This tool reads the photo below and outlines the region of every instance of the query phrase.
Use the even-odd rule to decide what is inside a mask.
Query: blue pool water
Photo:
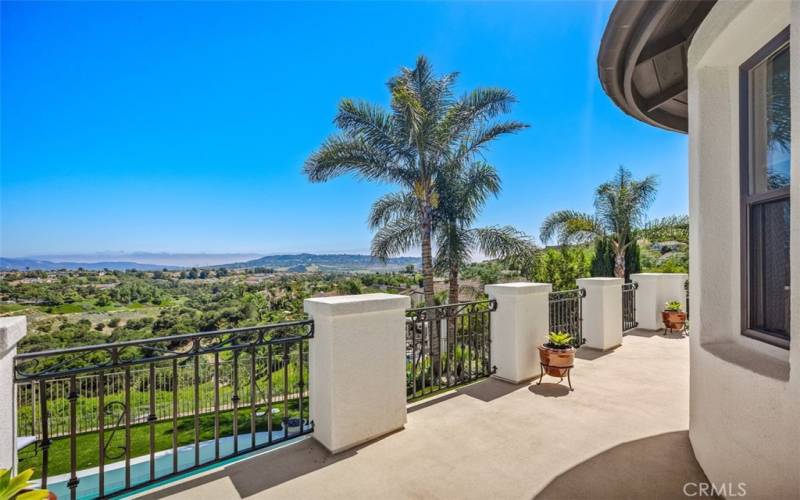
[[[77,490],[77,498],[94,498],[98,496],[99,490],[99,476],[97,468],[80,471],[76,474],[80,480]],[[105,494],[124,489],[125,477],[124,460],[106,465],[105,470]],[[131,482],[132,486],[149,481],[150,465],[149,456],[131,458]],[[157,478],[173,473],[173,453],[171,449],[155,453],[155,474]],[[69,490],[67,486],[69,474],[49,478],[48,489],[60,498],[69,498]],[[185,470],[195,465],[194,458],[194,444],[177,448],[178,458],[178,470]],[[200,463],[212,465],[215,454],[214,440],[200,442]],[[220,438],[220,456],[224,457],[233,453],[233,436]],[[251,445],[251,433],[238,435],[238,444],[239,450],[247,450]],[[256,432],[256,445],[262,445],[268,442],[268,432]],[[273,440],[284,439],[284,431],[272,431]],[[293,439],[281,444],[293,442]]]

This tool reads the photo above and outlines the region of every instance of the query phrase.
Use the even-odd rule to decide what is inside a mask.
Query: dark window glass
[[[752,205],[750,217],[750,328],[766,332],[781,334],[788,332],[789,318],[789,199],[782,199],[776,201]]]
[[[789,265],[790,251],[789,233],[790,211],[790,129],[789,34],[787,29],[744,64],[741,69],[743,98],[742,119],[743,243],[743,326],[745,334],[788,348],[790,325],[789,307],[790,297]]]

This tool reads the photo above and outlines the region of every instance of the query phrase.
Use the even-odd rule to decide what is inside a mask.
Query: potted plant
[[[668,330],[672,331],[675,330],[679,330],[683,331],[685,328],[686,318],[686,314],[682,309],[682,304],[678,301],[671,301],[666,303],[664,311],[662,311],[662,319],[665,329],[664,335]]]
[[[0,500],[9,500],[13,499],[20,500],[29,500],[54,499],[57,497],[47,490],[39,489],[29,489],[29,481],[34,472],[33,469],[28,469],[12,477],[11,470],[0,469]]]
[[[542,374],[546,373],[551,376],[562,378],[567,375],[570,388],[572,391],[571,381],[569,378],[570,371],[574,364],[574,359],[576,350],[573,344],[574,338],[569,333],[561,332],[551,332],[548,336],[548,341],[544,344],[538,347]],[[541,384],[541,375],[539,382]]]

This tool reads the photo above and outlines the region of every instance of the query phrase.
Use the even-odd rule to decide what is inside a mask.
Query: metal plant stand
[[[672,333],[677,332],[682,333],[687,335],[689,334],[688,327],[688,322],[684,322],[684,326],[682,328],[678,329],[669,328],[665,326],[663,335],[667,335],[667,333]]]
[[[680,328],[671,328],[665,320],[664,325],[663,335],[666,336],[668,332],[671,334],[675,332],[683,333],[684,334],[688,334],[688,317],[684,317],[683,322],[683,326]]]
[[[566,374],[570,391],[575,391],[571,384],[571,370],[575,365],[563,366],[553,366],[540,362],[540,377],[537,383],[537,386],[541,384],[543,377],[549,368],[555,368],[562,369],[566,370]],[[564,376],[561,376],[559,383],[563,381]]]

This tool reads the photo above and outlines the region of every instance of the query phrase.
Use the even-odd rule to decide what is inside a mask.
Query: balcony
[[[388,498],[684,498],[683,484],[706,481],[688,442],[689,372],[689,338],[676,334],[664,336],[658,332],[634,330],[625,335],[623,348],[604,353],[581,349],[573,374],[574,392],[548,376],[542,383],[511,384],[490,378],[410,406],[405,429],[334,456],[311,438],[150,491],[146,498]]]
[[[705,482],[688,440],[688,340],[683,331],[669,333],[635,328],[640,322],[652,324],[658,300],[683,294],[685,275],[641,276],[643,287],[614,278],[579,279],[575,290],[553,293],[548,283],[518,283],[487,286],[489,300],[412,309],[406,296],[374,294],[307,299],[305,320],[214,332],[204,332],[13,356],[14,381],[17,386],[17,435],[31,442],[19,454],[21,468],[34,467],[40,483],[61,497],[88,498],[135,494],[159,497],[175,495],[242,497],[257,495],[424,497],[443,498],[493,495],[505,498],[642,497],[683,497],[685,484]],[[568,332],[567,341],[579,348],[574,365],[540,365],[537,349],[552,331]],[[24,317],[0,331],[0,339],[24,336]],[[537,377],[554,368],[566,378]],[[4,357],[0,370],[11,370],[13,358]]]

